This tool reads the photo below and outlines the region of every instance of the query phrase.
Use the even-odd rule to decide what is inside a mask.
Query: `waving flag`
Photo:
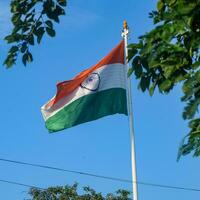
[[[83,123],[95,120],[105,116],[119,113],[127,115],[126,85],[126,66],[124,62],[124,41],[121,41],[112,51],[99,62],[95,65],[88,69],[82,72],[73,79],[71,80],[62,82],[57,84],[57,93],[48,103],[44,105],[41,109],[45,122],[45,124],[49,132],[54,132],[62,130]]]

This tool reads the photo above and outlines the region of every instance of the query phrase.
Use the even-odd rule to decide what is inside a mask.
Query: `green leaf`
[[[141,58],[140,60],[143,67],[148,71],[149,71],[149,66],[147,60],[145,58]]]
[[[165,6],[165,3],[164,5],[163,0],[159,0],[157,3],[157,9],[159,12],[163,11],[163,10]]]
[[[164,75],[166,79],[170,78],[173,74],[175,71],[176,73],[176,69],[177,70],[175,66],[167,66],[169,67],[164,67],[162,68],[164,72]],[[164,64],[164,66],[165,66],[165,65]]]
[[[64,9],[61,7],[57,5],[55,10],[54,11],[55,15],[60,16],[60,15],[64,15],[65,13]]]
[[[152,96],[153,96],[155,89],[155,85],[154,84],[150,86],[149,91],[149,95]]]
[[[28,54],[26,53],[25,53],[22,58],[22,61],[25,66],[26,66],[28,58]]]
[[[155,59],[156,58],[150,58],[152,57],[148,58],[151,59],[147,62],[149,63],[149,67],[151,68],[155,68],[160,67],[161,63],[160,61]]]
[[[47,8],[46,10],[46,14],[48,18],[53,20],[58,23],[59,21],[59,17],[60,13],[59,15],[60,9],[59,11],[57,10],[53,7],[52,8],[52,9]]]
[[[29,63],[33,61],[33,58],[31,53],[29,51],[27,54],[27,60]]]
[[[34,34],[37,36],[37,40],[38,44],[40,43],[45,32],[44,27],[40,27],[39,29],[35,30]]]
[[[14,25],[18,25],[16,24],[20,23],[21,14],[15,14],[13,15],[11,20]]]
[[[193,69],[196,69],[200,67],[200,60],[195,62],[191,65],[192,70]]]
[[[15,39],[13,35],[9,35],[5,37],[4,40],[8,41],[6,42],[8,43],[12,43],[16,40]]]
[[[12,46],[10,50],[9,49],[9,53],[13,53],[12,54],[18,51],[19,49],[19,47],[17,46]]]
[[[138,51],[135,49],[129,49],[128,52],[128,61],[129,61],[136,55]]]
[[[26,51],[28,47],[26,42],[25,41],[22,45],[20,51],[21,49],[21,53],[25,53],[25,51]]]
[[[140,61],[140,56],[135,56],[132,62],[132,66],[135,67]]]
[[[14,59],[15,55],[11,54],[10,55],[9,54],[3,64],[4,66],[5,64],[7,69],[12,67],[15,63],[15,57]]]
[[[12,29],[12,34],[14,34],[18,32],[21,28],[21,26],[15,26],[13,30]]]
[[[65,0],[58,0],[58,3],[62,6],[66,6],[67,5],[67,1]]]
[[[140,46],[136,43],[129,45],[129,49],[134,49],[138,50],[137,54],[129,57],[133,59],[132,66],[129,70],[129,75],[134,74],[139,80],[139,87],[142,91],[149,90],[149,95],[152,96],[156,87],[158,87],[159,91],[166,94],[172,90],[175,85],[183,85],[183,97],[180,99],[187,104],[183,112],[183,119],[194,119],[200,107],[200,19],[199,15],[200,11],[200,1],[190,0],[157,0],[157,10],[150,13],[150,17],[156,25],[148,32],[139,37],[139,42]],[[183,149],[182,154],[186,154],[192,151],[194,156],[200,156],[200,119],[194,128],[190,126],[190,133],[197,133],[198,131],[199,136],[190,136]],[[148,81],[145,79],[148,77]],[[148,84],[149,81],[152,84]]]
[[[160,91],[167,92],[168,92],[172,85],[172,82],[169,80],[167,79],[164,81],[160,84],[159,83],[159,87]]]
[[[11,66],[16,60],[18,54],[22,54],[22,61],[26,66],[27,62],[32,62],[32,55],[28,54],[27,56],[28,47],[27,45],[35,45],[35,39],[37,39],[37,42],[40,43],[46,31],[49,36],[53,37],[57,34],[53,28],[53,21],[59,22],[59,16],[65,14],[64,8],[67,4],[67,0],[12,0],[10,4],[11,10],[11,20],[14,26],[11,32],[12,33],[5,37],[6,43],[15,43],[15,51],[14,49],[7,54],[13,54],[13,59],[10,57],[6,60],[7,66]],[[24,42],[27,42],[26,46]],[[18,51],[16,48],[18,46]]]
[[[45,22],[48,27],[49,25],[49,28],[53,29],[53,24],[51,20],[48,20]]]
[[[147,89],[149,88],[150,82],[150,77],[141,76],[143,77],[141,78],[139,87],[141,88],[142,92],[143,92]]]
[[[195,115],[198,110],[198,107],[200,103],[200,98],[195,98],[197,99],[191,99],[187,104],[184,109],[183,116],[184,119],[192,119]]]
[[[38,21],[35,26],[37,30],[43,23],[40,21]]]
[[[49,36],[54,37],[56,34],[55,30],[54,30],[50,28],[46,27],[46,30]]]
[[[181,143],[179,150],[178,158],[179,160],[181,156],[184,156],[192,152],[193,152],[193,156],[195,156],[195,157],[200,155],[200,118],[195,118],[197,119],[194,119],[189,122],[189,126],[191,129],[190,133],[184,137]]]
[[[133,66],[132,68],[131,66],[128,70],[128,77],[130,77],[134,70]]]
[[[128,45],[128,49],[138,49],[142,48],[143,44],[142,46],[142,43],[132,43]]]
[[[135,70],[135,72],[136,78],[140,78],[142,75],[143,74],[142,65],[138,63],[139,64],[136,64],[134,68]]]
[[[26,40],[30,43],[28,44],[34,45],[34,38],[33,34],[32,34],[28,36],[28,40]]]

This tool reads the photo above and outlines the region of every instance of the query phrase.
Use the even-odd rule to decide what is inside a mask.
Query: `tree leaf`
[[[26,51],[28,47],[26,42],[25,41],[22,45],[20,51],[21,49],[21,53],[25,53],[25,51]]]
[[[7,41],[7,43],[11,43],[15,41],[14,35],[9,35],[7,36],[3,39]]]
[[[136,49],[132,49],[130,50],[129,48],[128,53],[128,58],[127,58],[129,62],[135,55],[136,55],[138,51]]]
[[[5,64],[7,69],[11,67],[15,64],[15,55],[14,54],[10,54],[10,56],[9,54],[3,64],[4,66]]]
[[[53,29],[53,24],[51,20],[47,20],[45,23],[49,26],[49,28]]]
[[[168,92],[172,85],[172,82],[170,80],[166,79],[166,80],[162,82],[162,83],[158,85],[161,92]]]
[[[143,74],[142,65],[138,63],[139,64],[136,64],[134,68],[135,70],[135,74],[136,78],[140,78],[142,75]]]
[[[9,53],[13,53],[12,54],[18,51],[19,49],[19,47],[17,46],[12,46],[10,50],[9,49]]]
[[[155,84],[154,84],[150,86],[149,91],[149,95],[152,96],[153,96],[155,89]]]
[[[32,60],[32,55],[28,54],[28,61],[27,58],[27,53],[26,55],[28,49],[27,45],[35,45],[35,35],[36,37],[38,45],[41,41],[45,32],[52,37],[54,37],[56,33],[53,27],[53,22],[59,22],[59,16],[65,14],[64,8],[67,4],[66,0],[26,0],[12,0],[10,4],[11,10],[11,15],[12,13],[11,19],[13,26],[12,33],[5,37],[6,43],[14,43],[14,45],[19,47],[14,56],[13,52],[13,58],[7,56],[6,61],[8,67],[15,63],[16,59],[18,58],[18,54],[22,54],[22,61],[25,65],[26,63]]]
[[[29,44],[34,45],[34,38],[33,34],[32,34],[28,36],[28,40]]]
[[[130,77],[134,70],[133,66],[132,68],[131,66],[128,70],[128,77]]]
[[[157,9],[159,12],[163,11],[163,10],[165,6],[165,3],[164,5],[163,0],[159,0],[157,3]]]
[[[44,27],[41,27],[35,31],[35,35],[37,36],[37,40],[38,44],[40,43],[45,32]]]
[[[26,53],[25,52],[22,58],[22,61],[25,66],[26,66],[28,57],[28,54]]]
[[[49,36],[54,37],[56,34],[55,30],[54,30],[50,28],[46,27],[46,30]]]
[[[149,88],[150,82],[150,77],[148,77],[142,76],[141,78],[140,85],[139,85],[141,89],[143,92],[147,89]]]
[[[31,53],[28,51],[27,54],[27,62],[29,62],[29,63],[33,61],[33,57]]]
[[[58,3],[62,6],[66,6],[67,5],[67,1],[65,0],[58,0]]]

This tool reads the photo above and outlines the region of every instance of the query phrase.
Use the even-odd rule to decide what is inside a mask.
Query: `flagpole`
[[[130,140],[131,142],[131,156],[132,174],[133,200],[138,200],[138,196],[137,179],[136,160],[135,145],[134,127],[133,122],[133,114],[131,88],[131,81],[130,77],[127,77],[127,102],[129,121]],[[127,66],[127,73],[128,71],[129,66],[128,61],[128,41],[129,29],[126,21],[124,21],[123,26],[122,37],[124,38],[125,48],[125,63]]]

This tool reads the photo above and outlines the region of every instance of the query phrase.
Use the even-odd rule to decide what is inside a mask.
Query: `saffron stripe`
[[[57,93],[56,95],[49,103],[50,106],[54,105],[55,103],[64,97],[68,95],[74,90],[86,79],[89,74],[101,67],[105,65],[107,65],[117,63],[125,64],[124,61],[124,40],[122,40],[114,49],[95,65],[85,70],[79,74],[73,79],[68,81],[64,81],[57,84]]]

